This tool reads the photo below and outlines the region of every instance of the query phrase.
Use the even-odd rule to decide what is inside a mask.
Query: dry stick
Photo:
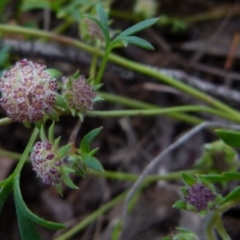
[[[123,226],[122,229],[124,229],[124,224],[126,221],[128,205],[131,199],[141,186],[143,182],[147,175],[152,174],[157,168],[157,167],[163,159],[164,157],[187,141],[196,134],[203,130],[203,129],[211,127],[218,127],[231,129],[240,130],[240,126],[226,123],[212,122],[204,122],[199,125],[195,127],[187,133],[181,137],[158,155],[147,165],[137,180],[132,186],[129,191],[125,199],[122,217],[122,222]],[[123,230],[120,236],[120,239],[124,239],[122,237]]]

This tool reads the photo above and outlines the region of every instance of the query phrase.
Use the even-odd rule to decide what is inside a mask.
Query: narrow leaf
[[[228,202],[233,201],[240,200],[240,186],[238,187],[231,192],[225,197],[224,197],[220,203],[220,205],[221,205]]]
[[[98,136],[102,129],[102,127],[98,127],[100,128],[97,128],[91,131],[83,137],[82,142],[81,140],[80,147],[81,151],[85,152],[89,152],[90,150],[90,146],[89,146],[94,139]]]
[[[22,197],[21,192],[19,185],[19,176],[15,176],[17,177],[14,180],[14,200],[16,205],[16,209],[17,207],[19,211],[19,214],[24,215],[33,222],[43,227],[44,227],[57,230],[58,229],[62,229],[66,227],[63,224],[59,223],[51,222],[39,217],[29,210]],[[33,239],[35,240],[35,238],[25,238],[28,239]],[[29,223],[29,220],[28,221]],[[29,226],[30,228],[30,225]]]
[[[236,148],[240,147],[240,132],[229,130],[222,130],[220,129],[215,131],[218,136],[228,145],[232,147]]]
[[[41,239],[33,223],[26,215],[22,209],[19,204],[21,204],[20,203],[16,201],[15,203],[17,216],[18,220],[18,223],[20,231],[21,239],[26,240],[34,239],[35,240],[41,240]]]
[[[47,140],[44,129],[44,125],[42,123],[40,131],[40,137],[41,141],[43,141]]]
[[[53,143],[54,141],[54,136],[55,122],[53,121],[48,131],[48,137],[50,142]]]
[[[173,208],[181,209],[186,210],[187,209],[187,205],[185,201],[181,200],[179,200],[173,204]]]
[[[201,175],[201,176],[209,181],[213,182],[217,182],[232,181],[237,181],[235,180],[239,181],[240,179],[240,173],[238,172],[227,172],[225,173],[219,174],[215,174]]]
[[[47,113],[50,119],[54,120],[55,121],[59,121],[59,116],[56,111],[53,110],[53,111]]]
[[[98,159],[88,154],[84,153],[82,153],[82,158],[86,166],[87,167],[92,169],[96,171],[103,172],[104,170],[102,165]]]
[[[62,178],[63,180],[66,185],[70,188],[74,189],[78,189],[78,188],[72,181],[69,177],[68,175],[64,174],[63,173]]]
[[[65,100],[62,95],[61,96],[58,92],[56,95],[55,105],[60,107],[64,109],[68,109],[68,106]]]
[[[154,47],[147,41],[141,38],[134,36],[125,36],[127,37],[122,37],[118,40],[122,40],[124,42],[122,43],[127,42],[129,44],[133,44],[142,48],[144,48],[150,50],[154,50]]]
[[[123,37],[128,36],[145,29],[151,26],[156,23],[159,19],[160,18],[150,18],[152,19],[148,19],[136,24],[129,28],[124,31],[117,36],[116,39],[120,38],[118,37]]]
[[[61,76],[63,74],[61,72],[55,69],[47,69],[47,71],[50,75],[51,78],[57,78]]]
[[[106,45],[107,46],[110,41],[110,39],[108,29],[106,29],[104,25],[103,26],[102,22],[95,18],[91,16],[85,16],[95,22],[100,28],[103,34],[105,39]]]
[[[108,31],[109,33],[108,24],[108,17],[105,11],[101,5],[99,4],[97,4],[96,8],[100,21],[102,24],[104,28],[108,35],[109,38],[109,36]]]
[[[72,145],[72,143],[71,143],[69,144],[68,144],[64,146],[59,149],[57,154],[59,158],[62,158],[66,156],[67,154],[68,156],[68,153]]]
[[[57,150],[59,146],[59,141],[60,143],[61,136],[58,137],[58,138],[54,140],[54,150]]]
[[[191,186],[195,184],[196,182],[195,178],[188,174],[184,172],[182,172],[182,176],[183,180],[185,183],[186,184],[189,186]]]

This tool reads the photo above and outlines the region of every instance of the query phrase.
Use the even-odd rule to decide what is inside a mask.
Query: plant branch
[[[140,175],[122,172],[118,172],[105,170],[104,172],[98,172],[94,171],[90,173],[97,177],[101,177],[118,180],[131,181],[136,181]],[[146,184],[155,182],[163,180],[175,180],[181,178],[182,174],[181,170],[176,172],[171,172],[167,174],[161,175],[158,174],[149,176],[145,179]],[[14,160],[18,160],[21,158],[21,154],[19,153],[14,152],[5,150],[4,149],[0,149],[0,156],[10,158]],[[193,175],[193,174],[204,173],[198,170],[188,170],[184,172]],[[29,159],[26,160],[29,161]]]
[[[144,109],[163,109],[159,106],[147,103],[129,98],[126,97],[113,94],[104,92],[98,92],[99,95],[105,100],[109,102],[118,103],[128,107]],[[172,112],[174,113],[166,113],[166,115],[185,122],[192,124],[198,124],[202,122],[203,120],[197,117],[188,115],[183,113],[176,113]]]
[[[196,134],[200,132],[204,129],[212,127],[225,127],[231,129],[240,129],[240,125],[232,125],[224,123],[212,122],[204,122],[199,125],[195,127],[187,133],[181,137],[158,155],[148,164],[137,180],[130,189],[126,197],[124,204],[124,206],[122,218],[123,225],[123,227],[126,220],[127,214],[128,205],[131,199],[141,186],[145,179],[147,175],[152,174],[158,169],[158,166],[164,158],[165,157],[171,152],[176,149],[189,140]]]
[[[145,64],[136,63],[114,54],[109,54],[108,60],[127,68],[138,72],[155,78],[160,81],[164,82],[184,92],[201,100],[206,103],[211,105],[226,113],[231,114],[237,118],[240,118],[240,113],[237,111],[208,95],[187,85],[161,73],[156,68],[143,65]],[[76,47],[81,49],[92,54],[98,54],[103,57],[104,52],[81,42],[72,38],[58,35],[45,31],[27,28],[18,26],[14,26],[6,24],[0,24],[0,32],[8,32],[17,33],[25,35],[29,35],[39,37],[43,37]]]
[[[214,231],[216,218],[216,213],[213,213],[213,214],[209,220],[207,225],[206,232],[208,240],[216,240],[215,237]]]
[[[223,238],[221,239],[227,240],[231,240],[230,236],[229,236],[224,227],[222,222],[221,215],[219,212],[216,215],[216,219],[215,223],[216,229],[221,237]]]
[[[88,111],[85,115],[92,117],[111,117],[140,116],[151,116],[165,114],[169,113],[190,112],[205,112],[230,120],[236,121],[240,121],[240,119],[234,117],[234,116],[230,115],[226,115],[226,114],[222,112],[208,107],[195,105],[188,105],[186,106],[172,107],[160,109],[155,109],[137,110],[131,109],[133,110],[122,110],[102,111]]]

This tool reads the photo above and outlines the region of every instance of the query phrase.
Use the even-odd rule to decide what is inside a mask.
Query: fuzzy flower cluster
[[[211,190],[201,183],[196,183],[196,184],[188,188],[186,197],[185,198],[186,201],[192,205],[199,211],[205,210],[207,207],[208,203],[214,200],[216,196],[215,195]]]
[[[19,61],[11,68],[9,70],[4,72],[0,80],[0,88],[2,96],[0,103],[3,108],[8,116],[14,121],[22,121],[26,120],[30,122],[34,122],[38,121],[42,119],[45,113],[51,113],[55,99],[57,88],[57,84],[56,80],[52,78],[46,69],[47,66],[24,59]]]
[[[96,94],[93,89],[91,85],[87,83],[85,78],[84,76],[80,76],[76,79],[72,78],[73,77],[64,78],[63,81],[63,95],[69,107],[77,111],[83,112],[85,111],[93,108],[93,101],[96,96]]]
[[[34,145],[33,150],[30,157],[32,164],[33,170],[36,172],[37,176],[41,178],[43,182],[47,184],[56,185],[60,183],[61,179],[61,166],[66,163],[64,159],[58,159],[57,154],[54,149],[53,144],[48,141],[39,141]]]

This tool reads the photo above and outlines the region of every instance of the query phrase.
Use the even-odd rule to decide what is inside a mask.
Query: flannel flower
[[[95,91],[94,91],[92,86],[86,82],[86,80],[84,76],[78,76],[77,78],[73,77],[67,77],[63,78],[63,90],[62,94],[66,101],[70,109],[73,109],[78,112],[84,112],[93,108],[93,102],[96,95]]]
[[[55,96],[57,89],[57,84],[56,79],[52,78],[47,70],[45,65],[37,63],[24,59],[17,62],[13,67],[8,70],[4,72],[0,80],[0,87],[2,96],[0,100],[0,104],[5,111],[8,116],[13,121],[17,121],[21,122],[25,120],[31,122],[36,122],[43,119],[44,114],[52,113],[53,105],[55,100]]]
[[[33,150],[30,157],[32,162],[33,170],[36,172],[37,176],[41,178],[43,182],[47,184],[56,185],[60,183],[61,177],[60,169],[61,165],[65,162],[61,159],[58,159],[57,154],[54,149],[53,144],[48,141],[44,141],[40,142],[40,141],[34,145]]]
[[[206,210],[209,202],[213,201],[216,197],[216,195],[207,187],[201,183],[195,183],[195,184],[187,189],[187,193],[185,197],[186,202],[194,206],[197,210],[198,211]]]

